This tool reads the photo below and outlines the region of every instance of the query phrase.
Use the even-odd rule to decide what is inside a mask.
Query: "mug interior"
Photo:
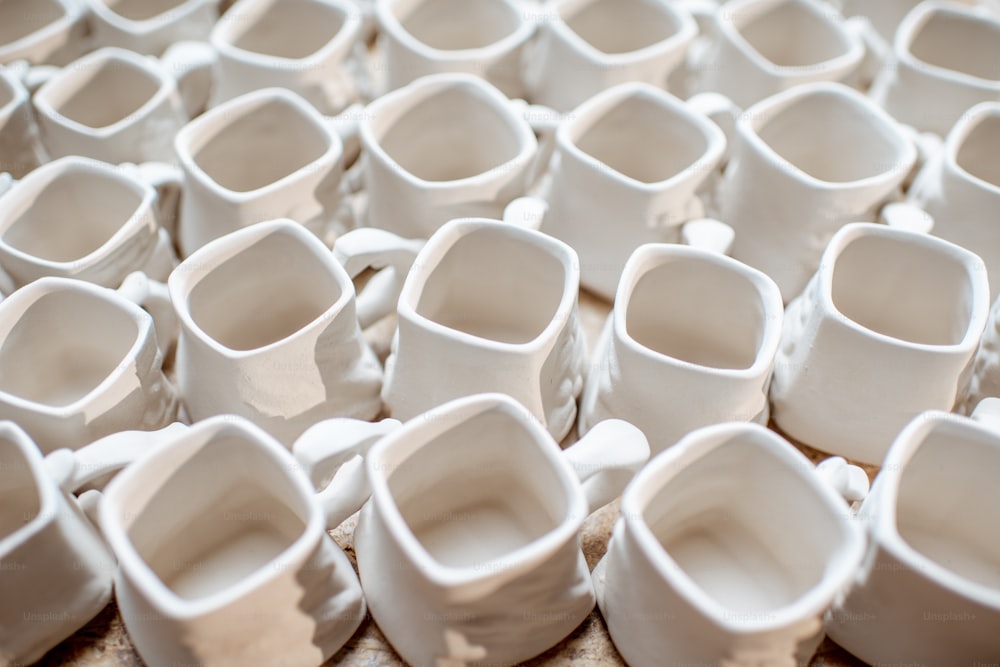
[[[110,301],[85,292],[62,289],[43,294],[26,308],[3,339],[0,349],[0,390],[20,398],[52,407],[65,407],[83,398],[114,372],[130,353],[140,333],[138,324],[130,314]]]
[[[1000,26],[994,21],[962,13],[943,11],[935,11],[928,14],[925,21],[918,27],[909,44],[909,52],[916,58],[924,63],[991,81],[1000,81]]]
[[[1000,114],[995,112],[983,117],[971,130],[963,141],[957,152],[956,161],[959,167],[971,175],[995,187],[1000,188],[1000,162],[997,158],[1000,153]]]
[[[738,32],[748,44],[766,60],[779,67],[805,67],[822,63],[843,56],[849,51],[850,45],[846,35],[841,31],[820,11],[806,3],[795,0],[783,0],[756,14],[746,22],[737,25]]]
[[[299,331],[325,314],[343,296],[342,288],[329,269],[301,239],[275,231],[213,266],[189,292],[187,307],[194,324],[219,344],[233,350],[254,350],[282,340]]]
[[[901,470],[896,505],[896,527],[900,536],[911,548],[955,574],[975,583],[1000,591],[1000,525],[996,522],[1000,507],[1000,486],[996,482],[996,472],[1000,467],[1000,449],[996,445],[996,436],[941,423],[931,430]]]
[[[633,95],[623,99],[606,111],[583,131],[574,143],[580,150],[627,177],[643,183],[654,183],[664,181],[692,167],[708,151],[709,143],[704,131],[693,121],[678,110],[669,107],[646,95]]]
[[[493,341],[512,344],[527,343],[539,337],[555,316],[562,300],[568,273],[559,258],[533,243],[483,227],[463,235],[452,244],[431,271],[423,286],[415,309],[418,315],[448,328]]]
[[[234,192],[250,192],[272,184],[319,160],[330,148],[330,138],[302,110],[287,100],[278,98],[268,100],[226,123],[213,135],[193,151],[193,161],[207,176],[220,186]]]
[[[424,181],[443,182],[475,177],[512,161],[522,152],[522,141],[510,120],[486,92],[470,84],[450,86],[423,98],[402,114],[392,114],[391,124],[379,131],[376,123],[379,145],[402,170]]]
[[[162,480],[142,479],[149,499],[126,527],[127,536],[139,556],[167,588],[184,600],[198,600],[223,592],[266,566],[293,545],[305,532],[309,515],[308,503],[285,474],[276,474],[276,461],[237,433],[222,432],[211,439]]]
[[[821,90],[798,98],[766,119],[755,132],[774,152],[800,170],[816,179],[829,182],[850,182],[878,176],[899,169],[904,161],[902,144],[891,129],[879,120],[861,101],[831,90]]]
[[[840,553],[846,538],[844,529],[805,478],[788,463],[765,454],[743,438],[733,437],[685,466],[681,474],[674,475],[651,495],[641,515],[664,551],[708,598],[731,614],[762,614],[778,610],[799,600],[821,583],[831,561]]]
[[[866,329],[909,343],[929,345],[957,345],[966,336],[972,315],[972,288],[968,270],[956,256],[904,239],[871,235],[860,235],[850,241],[840,252],[833,267],[831,293],[833,305],[841,314]]]
[[[66,12],[62,5],[54,0],[6,0],[0,3],[0,44],[8,44],[24,38],[63,18]]]
[[[41,492],[34,473],[20,446],[4,435],[0,435],[0,541],[16,532],[34,520],[41,513],[42,501]]]
[[[396,2],[394,8],[397,18],[404,29],[417,40],[429,47],[440,50],[463,50],[487,47],[511,35],[520,28],[521,18],[513,6],[501,0],[419,0],[415,2]]]
[[[189,0],[101,0],[109,9],[123,18],[133,21],[143,21],[155,18],[185,4]]]
[[[119,58],[109,58],[85,68],[73,71],[70,77],[61,79],[64,92],[50,89],[47,94],[55,111],[70,120],[88,127],[98,129],[112,125],[128,118],[149,102],[163,86],[163,82],[151,72],[130,61]]]
[[[251,19],[243,29],[239,29],[230,39],[232,45],[243,50],[269,56],[288,59],[298,59],[310,56],[328,44],[343,28],[347,17],[339,7],[312,0],[283,0],[270,3],[264,11]],[[234,24],[238,26],[243,24],[239,21]]]
[[[663,4],[644,0],[596,0],[582,4],[562,18],[569,28],[592,47],[603,53],[610,55],[628,53],[652,46],[673,37],[680,32],[681,26],[675,15],[664,8]]]
[[[103,246],[117,232],[136,215],[145,200],[141,188],[134,187],[111,175],[87,170],[67,170],[58,174],[43,186],[12,221],[4,225],[1,238],[3,243],[25,254],[50,262],[70,262],[81,259]]]
[[[767,318],[759,291],[745,276],[710,263],[691,258],[678,258],[654,267],[642,275],[633,288],[627,304],[625,319],[627,333],[637,343],[660,354],[691,363],[718,369],[747,369],[755,363],[762,342]]]
[[[391,469],[386,481],[393,501],[410,531],[431,557],[441,565],[454,568],[474,568],[485,562],[501,558],[528,545],[560,526],[567,517],[569,489],[536,440],[536,436],[505,411],[493,409],[481,412],[445,430]]]

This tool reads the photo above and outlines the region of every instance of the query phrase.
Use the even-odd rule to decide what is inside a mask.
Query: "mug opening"
[[[235,351],[251,351],[284,340],[305,328],[328,312],[344,295],[342,287],[325,262],[301,239],[276,230],[211,267],[190,290],[186,306],[194,324],[206,335],[221,345]]]
[[[756,133],[776,154],[804,173],[816,179],[836,183],[852,182],[909,169],[910,164],[897,131],[881,118],[863,101],[833,89],[820,89],[798,97],[766,118]]]
[[[503,166],[520,156],[524,149],[524,141],[506,113],[486,91],[470,83],[446,87],[423,98],[403,113],[384,113],[385,120],[375,119],[374,124],[378,145],[400,169],[423,181],[444,182],[476,177]]]
[[[36,189],[16,214],[13,219],[2,223],[3,229],[0,236],[3,243],[20,252],[45,261],[65,263],[82,259],[101,248],[120,230],[135,217],[146,198],[142,189],[131,185],[116,176],[87,169],[72,169],[62,171]]]
[[[845,317],[868,330],[913,344],[932,345],[957,345],[964,339],[970,326],[973,304],[972,287],[968,269],[959,258],[923,243],[915,243],[908,237],[902,239],[879,235],[860,235],[848,242],[840,251],[832,268],[831,295],[833,306]]]
[[[1000,23],[977,15],[954,11],[931,11],[911,36],[908,51],[913,57],[929,65],[957,72],[992,82],[1000,82]]]
[[[626,306],[625,323],[627,334],[638,344],[659,354],[697,365],[720,369],[742,370],[752,367],[757,360],[764,337],[767,319],[764,304],[758,289],[747,277],[718,265],[694,258],[676,258],[651,268],[640,276],[632,290]]]
[[[111,375],[130,354],[141,332],[135,317],[110,300],[79,290],[61,289],[44,293],[26,307],[6,334],[0,347],[0,390],[25,400],[57,408],[68,406],[86,397]]]
[[[1000,161],[996,160],[1000,152],[1000,107],[983,116],[968,133],[962,142],[955,157],[955,161],[960,168],[972,176],[996,188],[1000,188]]]
[[[223,431],[204,444],[163,479],[150,480],[148,475],[131,480],[144,486],[147,499],[141,509],[126,521],[125,533],[136,553],[162,584],[176,596],[187,601],[203,600],[225,592],[266,567],[287,551],[305,534],[311,512],[308,501],[285,474],[275,474],[276,463],[272,455],[250,445],[242,434]],[[126,500],[131,492],[124,490]],[[127,506],[119,511],[130,512]]]
[[[318,52],[340,33],[347,21],[347,16],[340,7],[312,0],[284,0],[280,2],[272,2],[247,24],[235,21],[235,25],[245,24],[242,29],[238,28],[229,38],[230,43],[235,47],[246,51],[284,59],[303,59]]]
[[[144,21],[156,18],[187,3],[190,0],[101,0],[109,10],[128,20],[135,21]]]
[[[910,548],[958,577],[1000,593],[1000,528],[996,520],[1000,507],[1000,486],[996,485],[995,471],[1000,469],[1000,450],[996,435],[968,428],[958,429],[955,424],[941,422],[930,430],[900,471],[896,504],[896,528],[899,535]]]
[[[390,464],[386,482],[393,501],[408,529],[433,560],[444,567],[462,569],[481,569],[484,563],[506,558],[555,530],[567,520],[571,490],[559,471],[538,441],[540,435],[529,430],[502,406],[482,411],[440,432],[402,461]]]
[[[6,434],[0,434],[0,506],[3,510],[0,514],[0,542],[22,529],[41,515],[43,502],[42,495],[35,473],[21,446],[15,442]]]
[[[563,20],[570,29],[596,50],[608,55],[626,54],[656,45],[679,34],[682,27],[676,16],[662,3],[645,0],[595,0],[578,6],[575,11],[564,16]]]
[[[44,28],[66,16],[66,10],[60,3],[53,0],[6,0],[0,3],[0,44],[10,44],[26,37]]]
[[[128,119],[151,100],[163,87],[163,81],[150,71],[125,58],[111,57],[83,68],[68,70],[68,76],[61,77],[55,86],[49,87],[43,93],[57,113],[74,122],[98,130]]]
[[[473,229],[456,240],[433,267],[420,290],[415,310],[418,315],[447,328],[492,341],[510,344],[525,344],[537,339],[556,317],[563,299],[568,272],[560,258],[536,244],[492,228]]]
[[[827,18],[826,10],[799,0],[782,0],[754,13],[746,22],[740,22],[734,17],[734,22],[740,35],[761,57],[778,67],[809,67],[842,57],[849,53],[851,45],[846,35]]]
[[[403,29],[418,41],[431,48],[444,51],[468,50],[488,47],[514,34],[521,27],[521,18],[513,6],[502,0],[419,0],[415,2],[396,2],[392,10]]]
[[[272,98],[254,106],[223,125],[210,137],[192,151],[194,163],[216,184],[233,192],[243,193],[261,189],[285,178],[319,160],[330,148],[330,138],[303,110],[289,100],[282,98]],[[216,107],[213,111],[223,114],[227,112],[226,107]],[[227,118],[224,114],[214,118]]]

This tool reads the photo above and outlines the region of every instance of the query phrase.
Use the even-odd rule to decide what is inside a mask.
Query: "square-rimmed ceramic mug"
[[[696,248],[671,244],[649,244],[638,247],[627,262],[615,299],[615,305],[604,326],[580,402],[579,433],[585,434],[594,424],[612,417],[631,422],[645,433],[654,454],[665,449],[696,428],[722,422],[749,421],[766,424],[769,416],[768,387],[782,329],[783,305],[776,284],[764,274],[727,257]]]
[[[976,410],[974,418],[984,417],[982,424],[953,414],[933,411],[919,415],[898,435],[858,515],[868,534],[867,553],[848,590],[837,603],[825,626],[830,637],[853,654],[871,664],[973,665],[994,663],[1000,651],[1000,531],[996,520],[1000,499],[994,473],[1000,465],[1000,438],[994,405],[992,419]]]
[[[19,60],[25,60],[34,65],[42,64],[63,65],[81,55],[87,48],[86,34],[88,29],[85,9],[74,0],[12,0],[0,4],[0,56],[0,66]]]
[[[373,495],[361,512],[355,536],[359,570],[372,615],[396,651],[410,664],[516,664],[542,652],[570,633],[592,611],[595,598],[580,544],[579,528],[588,515],[617,496],[649,455],[643,434],[624,421],[607,421],[568,449],[562,451],[533,415],[507,395],[486,394],[460,398],[414,419],[373,446],[366,460]]]
[[[640,667],[663,665],[665,655],[678,664],[790,666],[807,662],[822,639],[822,617],[859,568],[864,551],[864,538],[842,498],[833,491],[805,456],[773,432],[757,424],[723,424],[696,430],[671,449],[654,458],[632,481],[622,496],[621,515],[613,531],[606,555],[592,573],[599,604],[613,641],[629,665]]]
[[[16,73],[0,66],[0,172],[10,173],[14,178],[20,178],[48,160],[41,142],[29,93]]]
[[[93,33],[91,39],[97,47],[114,46],[144,54],[159,55],[174,43],[187,40],[207,40],[219,11],[219,0],[80,0],[87,9]]]
[[[788,305],[771,387],[772,419],[790,437],[816,448],[870,464],[880,464],[898,432],[917,415],[927,410],[951,410],[964,399],[974,356],[986,325],[989,307],[989,288],[984,262],[970,251],[935,237],[871,223],[854,223],[844,226],[830,241],[818,270],[803,293]]]
[[[178,404],[176,393],[161,369],[162,358],[152,317],[121,293],[76,279],[45,277],[26,285],[0,303],[0,418],[18,422],[45,453],[60,448],[76,449],[105,435],[124,430],[156,430],[176,420]]]
[[[736,230],[732,256],[768,274],[778,284],[786,303],[799,294],[818,266],[824,249],[832,236],[845,222],[877,220],[883,206],[899,196],[899,189],[917,159],[917,150],[897,122],[860,93],[839,83],[804,84],[765,99],[747,110],[736,123],[731,156],[720,190],[720,218]]]

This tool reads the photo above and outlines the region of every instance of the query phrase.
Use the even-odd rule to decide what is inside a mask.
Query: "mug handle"
[[[821,461],[815,468],[821,479],[850,504],[854,507],[866,498],[870,489],[870,484],[867,474],[863,469],[847,462],[843,457],[835,456]]]
[[[711,120],[722,130],[726,140],[726,148],[718,169],[722,170],[729,159],[737,121],[743,113],[742,109],[728,97],[718,92],[702,92],[689,97],[686,102],[694,111],[707,117]]]
[[[379,270],[357,296],[357,310],[359,323],[363,329],[370,326],[395,310],[402,288],[403,283],[417,255],[425,243],[417,239],[406,239],[384,230],[373,228],[359,228],[340,236],[333,245],[333,254],[353,280],[367,269]]]
[[[986,397],[979,402],[970,415],[970,418],[990,428],[1000,432],[1000,398],[994,397]]]
[[[215,50],[208,42],[189,40],[177,42],[168,47],[159,60],[160,67],[175,80],[186,116],[190,119],[198,115],[207,107],[213,84],[213,70],[219,58]]]
[[[382,438],[401,426],[401,422],[394,419],[385,419],[376,423],[347,418],[334,418],[317,423],[308,429],[292,444],[292,455],[317,491],[317,498],[323,508],[327,530],[332,530],[361,508],[372,493],[363,460],[369,449]]]
[[[135,271],[126,276],[117,292],[131,302],[145,309],[152,317],[161,354],[165,359],[175,340],[179,330],[179,323],[169,295],[166,284],[150,279],[143,271]]]
[[[589,514],[620,496],[637,471],[646,463],[650,456],[648,441],[642,431],[628,422],[616,419],[608,419],[598,423],[580,440],[563,451],[563,455],[569,462],[581,483],[589,506]]]
[[[556,110],[547,106],[536,104],[531,104],[522,99],[515,99],[510,101],[512,110],[526,121],[538,139],[538,149],[531,165],[528,170],[528,191],[535,189],[544,175],[555,151],[557,131],[565,115]]]
[[[330,130],[340,138],[343,146],[343,164],[347,175],[352,176],[351,166],[357,164],[361,151],[360,129],[361,121],[365,115],[365,106],[360,102],[355,102],[336,115],[323,117]],[[349,177],[349,191],[355,192],[361,188],[355,185],[355,179]]]
[[[157,195],[156,212],[160,226],[167,231],[171,239],[176,238],[177,222],[179,211],[179,203],[183,187],[183,173],[179,167],[163,162],[151,161],[138,164],[124,163],[119,166],[134,177],[150,186],[155,190]]]
[[[933,217],[914,203],[904,201],[902,202],[891,202],[882,207],[879,216],[880,222],[889,226],[895,228],[923,234],[930,234],[933,229],[934,223]]]

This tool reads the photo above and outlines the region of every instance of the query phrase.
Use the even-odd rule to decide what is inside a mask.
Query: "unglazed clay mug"
[[[792,666],[807,663],[822,638],[822,617],[859,568],[864,551],[864,537],[845,504],[802,453],[771,431],[757,424],[722,424],[697,430],[657,457],[636,475],[623,494],[620,514],[605,556],[592,573],[598,601],[612,640],[630,666],[643,667],[662,665],[666,655],[679,664]],[[856,468],[862,479],[862,491],[867,491],[867,478]]]
[[[818,270],[803,293],[788,306],[771,388],[772,418],[783,432],[805,444],[855,460],[880,465],[896,435],[909,421],[925,410],[950,410],[964,397],[973,359],[986,325],[989,307],[989,286],[983,261],[972,252],[931,236],[870,223],[855,223],[844,226],[830,242]]]
[[[0,172],[10,173],[14,178],[21,178],[47,160],[47,156],[41,143],[29,93],[16,73],[0,65]]]
[[[141,271],[153,280],[164,281],[177,262],[169,234],[158,222],[169,215],[161,206],[163,200],[152,183],[155,173],[137,168],[124,168],[81,157],[65,157],[43,165],[14,185],[4,197],[4,206],[0,207],[0,263],[6,284],[2,290],[7,293],[46,276],[73,278],[116,289],[132,272]]]
[[[532,18],[527,4],[513,0],[378,0],[375,4],[375,13],[381,33],[379,42],[385,75],[385,88],[392,91],[423,76],[448,72],[459,72],[481,76],[511,98],[524,97],[521,73],[526,47],[535,31],[536,23]]]
[[[360,123],[360,137],[364,152],[364,183],[368,196],[367,225],[412,238],[427,238],[448,220],[465,217],[500,218],[506,204],[526,193],[536,177],[539,153],[537,139],[521,113],[498,89],[473,75],[452,73],[425,77],[383,96],[368,105]]]
[[[323,113],[337,113],[358,99],[370,96],[371,92],[360,54],[363,21],[357,8],[348,0],[239,0],[222,16],[212,31],[211,42],[216,54],[214,80],[211,105],[215,105],[254,90],[270,87],[285,87],[297,93]]]
[[[928,2],[921,3],[910,12],[899,26],[893,44],[891,61],[875,80],[870,92],[873,99],[880,104],[896,119],[917,129],[944,136],[969,108],[980,102],[1000,100],[1000,17],[980,8],[965,7],[953,2]]]
[[[56,450],[44,458],[32,439],[14,422],[0,420],[0,600],[0,665],[28,664],[41,658],[44,653],[80,629],[104,608],[111,599],[115,561],[71,493],[130,464],[166,437],[186,427],[177,423],[156,433],[123,432],[109,436],[76,451]]]
[[[1000,464],[1000,442],[994,405],[992,419],[977,410],[973,418],[984,417],[983,424],[952,414],[929,412],[918,416],[898,435],[858,515],[869,534],[867,553],[849,591],[839,600],[825,626],[830,637],[847,650],[870,664],[990,664],[1000,653],[1000,569],[1000,533],[996,519],[1000,504],[995,472]]]
[[[87,46],[87,23],[85,10],[77,0],[8,0],[0,4],[0,59],[0,66],[19,60],[25,60],[34,65],[42,64],[63,65],[71,61],[83,53]]]
[[[317,495],[300,465],[282,445],[242,417],[220,416],[200,422],[132,465],[109,484],[99,507],[100,525],[120,565],[114,581],[117,604],[130,637],[142,659],[152,667],[183,664],[216,665],[255,664],[318,665],[333,655],[350,637],[365,617],[365,604],[358,580],[347,557],[325,532],[358,509],[369,496],[358,457],[350,457],[328,487]],[[388,429],[382,424],[356,424],[342,437],[328,431],[324,439],[330,451],[342,454],[349,448],[360,454]]]
[[[569,111],[601,91],[624,82],[640,81],[662,88],[666,87],[668,75],[684,61],[687,49],[698,33],[697,24],[682,3],[635,0],[555,0],[523,11],[539,15],[538,34],[525,67],[524,79],[530,101],[562,111]]]
[[[177,383],[189,417],[195,421],[219,414],[242,415],[288,445],[313,423],[332,417],[374,418],[381,410],[382,367],[363,336],[358,316],[377,310],[384,315],[394,307],[398,289],[380,292],[370,285],[357,300],[351,279],[322,242],[300,225],[288,219],[256,224],[212,241],[182,262],[169,277],[170,294],[181,328],[176,361]]]
[[[28,284],[0,303],[0,418],[16,421],[45,453],[60,448],[76,449],[103,436],[123,430],[155,430],[176,420],[178,404],[176,393],[161,369],[163,355],[157,345],[157,334],[152,317],[129,299],[157,302],[149,306],[160,314],[167,298],[163,292],[137,289],[133,281],[127,281],[119,292],[74,279],[47,277]]]
[[[580,404],[579,433],[585,434],[593,425],[607,418],[620,418],[644,431],[654,454],[665,449],[696,428],[722,422],[751,420],[766,425],[768,418],[768,387],[782,329],[783,306],[777,286],[765,275],[730,258],[695,248],[669,244],[646,244],[636,250],[625,267],[615,301],[598,342]]]
[[[650,454],[642,433],[618,419],[605,422],[572,447],[562,451],[533,415],[507,395],[487,394],[457,399],[405,424],[373,446],[366,460],[373,495],[362,511],[355,533],[358,568],[372,615],[394,649],[410,664],[517,664],[551,647],[577,627],[594,607],[594,594],[578,531],[587,515],[616,497]]]
[[[747,110],[737,121],[730,160],[720,190],[720,218],[736,230],[732,256],[768,274],[778,284],[786,303],[800,293],[819,264],[820,258],[831,236],[847,222],[877,219],[884,205],[899,197],[899,189],[917,159],[917,150],[898,124],[859,92],[837,83],[804,84],[766,99]]]
[[[712,45],[697,66],[698,89],[723,93],[740,107],[747,108],[765,98],[800,84],[825,81],[844,81],[858,69],[866,55],[865,46],[860,37],[829,4],[815,0],[735,0],[726,3],[713,13],[714,20]]]
[[[482,392],[503,392],[517,399],[560,441],[575,422],[586,362],[586,346],[578,314],[579,272],[575,253],[569,246],[540,232],[493,220],[463,219],[450,222],[439,229],[421,250],[403,284],[397,307],[398,327],[386,365],[382,397],[391,416],[405,421],[452,399]],[[370,238],[380,230],[358,229],[338,239],[334,249],[351,275],[356,275],[369,265],[383,263],[378,248],[379,238]]]
[[[219,0],[81,0],[88,10],[93,33],[91,39],[97,47],[114,46],[144,54],[160,55],[174,43],[189,40],[206,41],[218,16]]]
[[[340,230],[347,205],[343,185],[343,144],[332,119],[326,118],[297,94],[281,88],[267,88],[243,95],[211,109],[185,126],[176,136],[175,147],[183,173],[184,186],[176,241],[183,258],[215,238],[258,222],[286,217],[296,220],[321,237]]]

